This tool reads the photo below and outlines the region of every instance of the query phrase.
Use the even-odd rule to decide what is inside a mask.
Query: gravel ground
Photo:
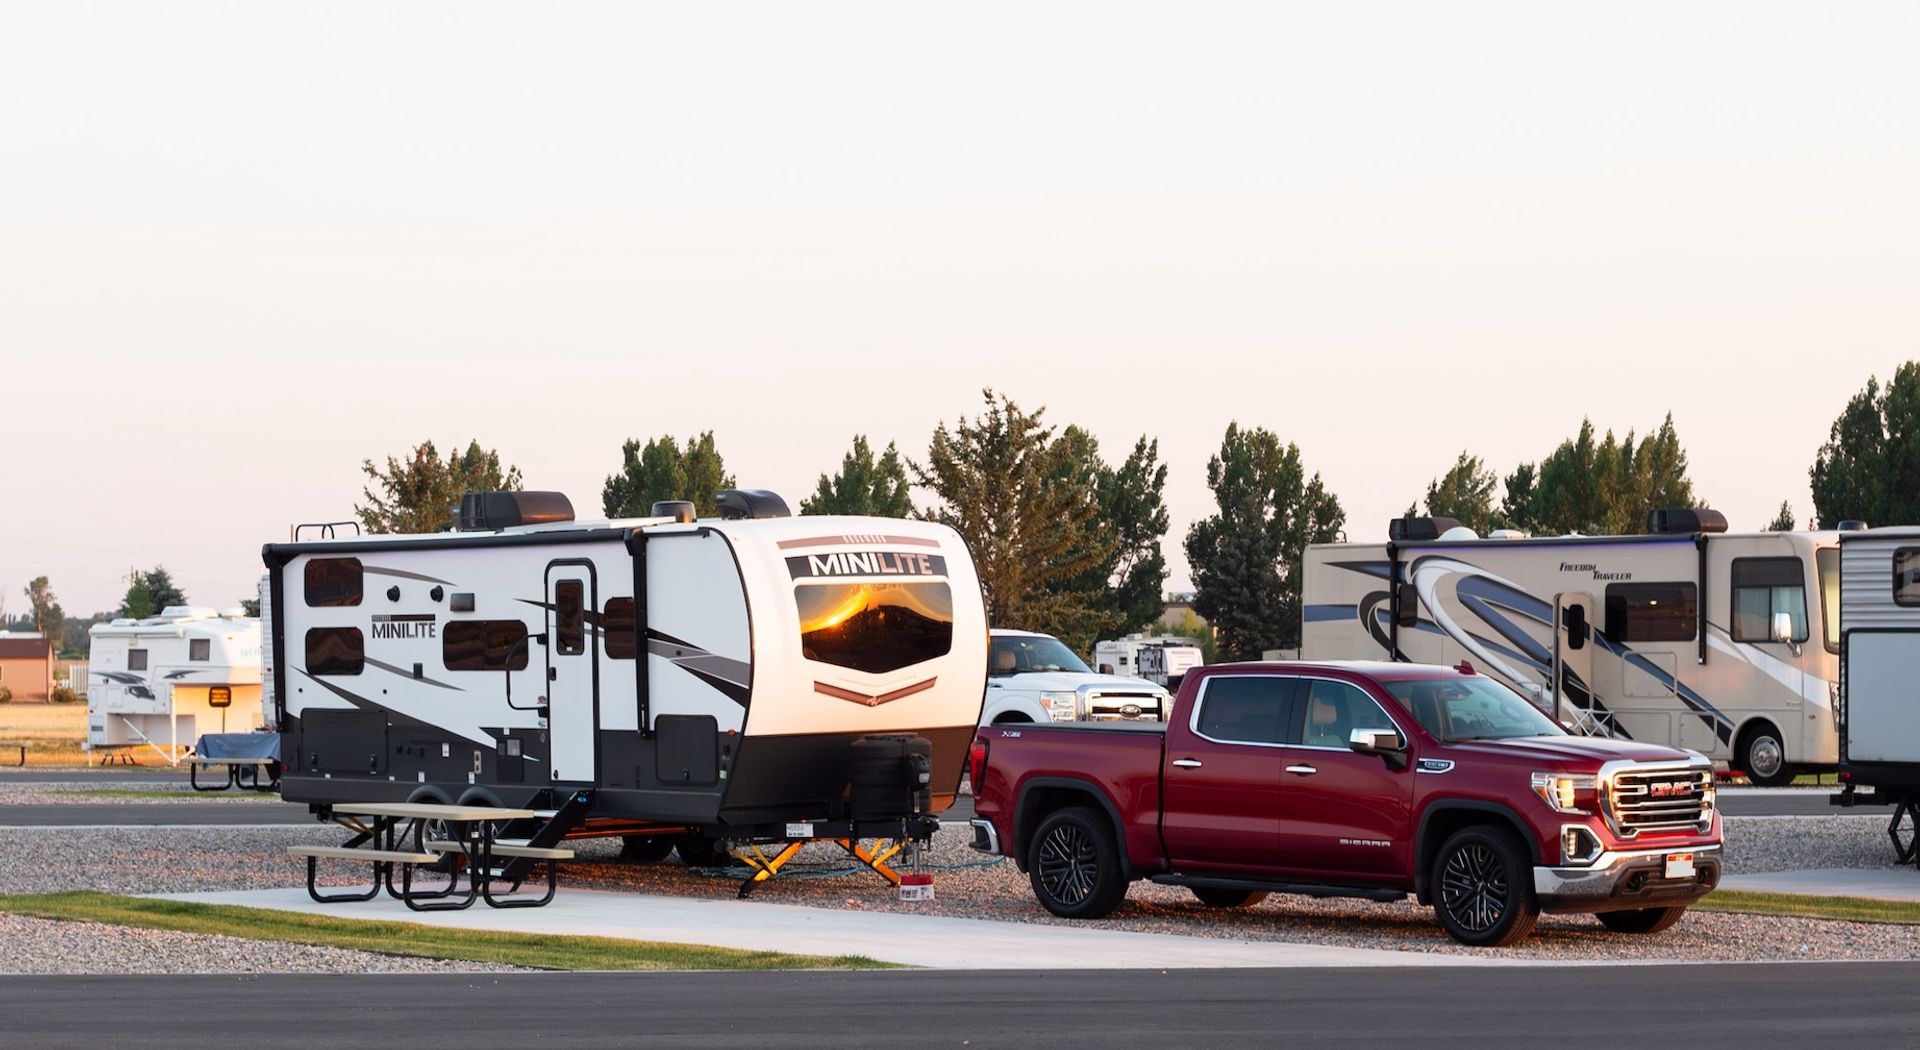
[[[516,972],[516,968],[477,962],[451,962],[296,944],[268,944],[239,938],[31,918],[0,913],[0,974],[335,973]]]
[[[232,790],[184,794],[193,790],[183,781],[177,785],[119,785],[79,782],[34,781],[9,784],[0,782],[0,805],[93,805],[109,803],[164,804],[207,802],[229,802],[241,804],[279,803],[278,793]]]
[[[302,886],[305,869],[283,852],[293,842],[338,842],[339,835],[319,825],[260,828],[44,830],[0,828],[0,893],[41,892],[79,887],[125,893]],[[1489,953],[1501,957],[1564,960],[1677,959],[1681,960],[1920,959],[1920,927],[1695,912],[1670,931],[1646,938],[1608,934],[1589,916],[1546,916],[1522,945]],[[1136,882],[1124,907],[1101,924],[1109,928],[1246,941],[1279,941],[1440,953],[1474,952],[1448,940],[1425,907],[1275,895],[1248,910],[1202,908],[1186,890]],[[1057,924],[1034,900],[1026,879],[1009,861],[988,859],[968,849],[965,828],[944,828],[926,859],[939,896],[934,902],[903,904],[883,881],[858,869],[834,845],[810,845],[779,878],[756,889],[754,900],[853,910],[886,911]],[[222,971],[271,958],[273,969],[478,969],[477,964],[429,962],[315,949],[236,950],[172,940],[183,935],[125,931],[71,938],[72,924],[7,919],[0,926],[0,972],[180,972],[205,967],[210,957]],[[1880,817],[1802,817],[1727,819],[1729,871],[1754,872],[1811,867],[1888,868],[1892,859]],[[725,899],[735,896],[739,871],[700,872],[677,864],[638,865],[619,862],[617,839],[576,843],[581,859],[566,869],[563,885]]]

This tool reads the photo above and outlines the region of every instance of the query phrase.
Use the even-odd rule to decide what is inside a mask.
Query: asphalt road
[[[1359,1046],[1606,1048],[1616,1050],[1626,1041],[1668,1047],[1908,1049],[1920,1041],[1920,962],[1870,964],[1342,969],[1050,973],[954,971],[460,975],[0,977],[0,1027],[8,1047],[87,1050],[135,1044],[145,1050],[202,1050],[215,1032],[223,1045],[358,1049],[395,1038],[418,1050],[526,1045],[550,1050],[652,1046],[778,1046],[783,1048],[1030,1047],[1064,1040],[1105,1050],[1165,1050],[1169,1047],[1262,1047],[1315,1042]]]

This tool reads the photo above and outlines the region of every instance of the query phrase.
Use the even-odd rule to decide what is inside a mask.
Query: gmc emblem
[[[1671,798],[1691,795],[1693,791],[1693,784],[1689,782],[1657,782],[1649,785],[1649,797],[1655,799]]]

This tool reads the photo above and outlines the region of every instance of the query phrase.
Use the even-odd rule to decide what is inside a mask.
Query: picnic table
[[[290,854],[307,859],[307,889],[312,900],[326,903],[371,900],[383,890],[416,911],[456,910],[470,907],[477,899],[499,908],[542,906],[552,900],[557,888],[557,861],[573,858],[573,851],[498,841],[497,831],[503,823],[536,817],[533,810],[423,803],[363,803],[331,806],[329,819],[355,833],[341,846],[310,845],[289,847]],[[365,892],[322,893],[315,882],[319,859],[365,861],[371,865],[372,884]],[[520,883],[516,878],[502,894],[492,888],[500,877],[495,858],[522,858],[545,862],[547,887],[544,896],[516,896]],[[444,886],[423,890],[414,889],[414,875],[422,866],[445,871],[449,879]],[[446,835],[428,839],[428,825],[437,825]],[[462,862],[466,877],[462,893]],[[397,870],[400,885],[394,885]]]
[[[198,791],[219,791],[236,788],[266,792],[274,790],[278,785],[280,765],[280,737],[276,732],[203,734],[196,743],[193,754],[187,760],[191,787]],[[200,771],[219,768],[225,775],[225,782],[202,785],[197,778]]]

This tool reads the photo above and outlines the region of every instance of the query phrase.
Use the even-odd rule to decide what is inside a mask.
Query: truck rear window
[[[946,655],[951,649],[953,612],[951,590],[946,582],[800,584],[795,587],[804,657],[808,660],[873,673],[894,671]]]

